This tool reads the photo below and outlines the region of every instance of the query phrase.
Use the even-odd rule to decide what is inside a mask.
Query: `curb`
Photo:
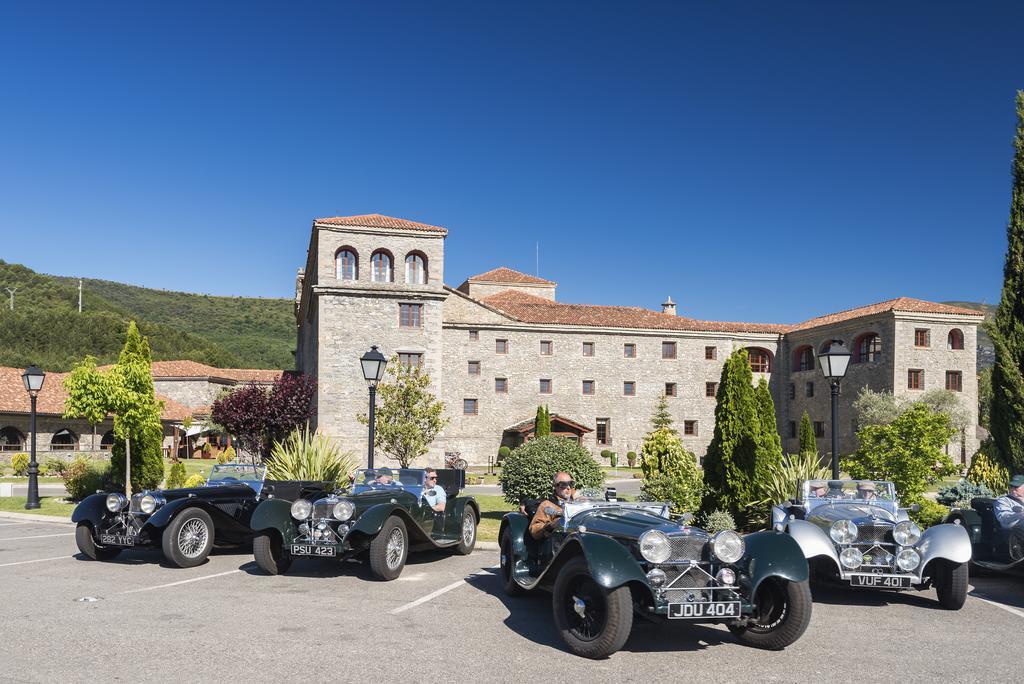
[[[6,519],[43,522],[72,525],[71,519],[60,516],[54,516],[35,514],[11,512],[0,512],[0,519]]]
[[[487,551],[496,551],[500,550],[500,546],[498,542],[478,541],[475,546],[474,551],[480,550]]]

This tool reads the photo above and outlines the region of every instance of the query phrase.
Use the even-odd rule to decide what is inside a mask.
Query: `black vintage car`
[[[248,522],[261,499],[271,496],[300,499],[304,492],[323,488],[326,483],[290,481],[266,481],[264,467],[250,464],[219,464],[214,466],[205,486],[200,487],[139,492],[129,500],[121,493],[98,493],[85,498],[75,509],[71,520],[77,523],[76,540],[79,550],[92,560],[111,560],[125,549],[137,547],[161,547],[167,560],[179,567],[191,567],[203,563],[215,545],[240,545],[251,541],[253,534]]]
[[[261,502],[252,515],[251,525],[256,534],[253,544],[254,556],[259,566],[270,575],[286,572],[295,557],[327,558],[335,561],[353,558],[366,558],[374,575],[381,580],[394,580],[402,572],[410,551],[450,548],[462,555],[473,551],[480,516],[478,504],[472,497],[458,496],[464,484],[464,470],[438,469],[436,485],[427,483],[425,469],[357,469],[350,489],[341,491],[323,490],[292,502],[273,498]],[[444,490],[447,500],[443,513],[436,511],[426,502],[435,487]]]
[[[1008,529],[1001,526],[997,520],[994,511],[995,498],[979,497],[971,500],[971,508],[953,508],[945,522],[961,525],[968,533],[972,549],[971,563],[981,569],[998,572],[1024,571],[1024,530],[1019,526]]]
[[[729,530],[712,534],[688,524],[688,519],[670,519],[667,503],[624,503],[611,500],[582,498],[566,504],[554,535],[540,542],[528,532],[529,522],[541,502],[528,502],[525,513],[506,513],[499,530],[501,579],[506,593],[513,596],[541,588],[553,594],[554,622],[564,642],[574,654],[599,659],[621,649],[631,632],[634,614],[651,620],[678,619],[699,622],[723,622],[743,644],[777,651],[795,642],[807,628],[812,608],[806,559],[794,540],[777,532],[759,532],[743,536]]]

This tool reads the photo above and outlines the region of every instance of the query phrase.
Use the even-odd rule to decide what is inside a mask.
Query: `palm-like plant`
[[[786,454],[778,464],[774,465],[767,471],[765,479],[761,484],[761,497],[770,504],[777,503],[787,500],[797,495],[797,487],[799,482],[809,480],[829,480],[832,474],[828,467],[822,466],[819,456],[813,452],[804,452],[797,454]]]
[[[355,468],[355,464],[350,454],[343,452],[331,438],[319,432],[309,430],[308,426],[293,431],[281,442],[274,443],[271,456],[267,463],[267,475],[268,479],[287,480],[308,480],[346,484],[348,476]]]

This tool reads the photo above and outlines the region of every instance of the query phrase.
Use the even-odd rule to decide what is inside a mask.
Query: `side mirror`
[[[684,524],[688,524],[692,521],[694,517],[692,513],[687,512],[683,514],[679,517],[680,522]]]
[[[920,504],[916,503],[914,503],[909,507],[910,512],[916,513],[920,511]]]

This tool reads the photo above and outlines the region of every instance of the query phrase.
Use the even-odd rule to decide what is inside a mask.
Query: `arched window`
[[[814,369],[814,361],[813,348],[809,345],[804,345],[796,349],[794,353],[793,368],[794,371],[806,371]]]
[[[426,257],[419,253],[414,252],[407,255],[405,262],[405,277],[406,283],[420,285],[426,284],[427,280],[426,265]]]
[[[0,430],[0,451],[21,451],[24,447],[25,437],[18,429],[12,426],[7,426]]]
[[[336,279],[343,281],[354,281],[358,279],[358,260],[357,255],[354,249],[347,247],[343,247],[335,255]]]
[[[103,434],[100,443],[100,449],[106,451],[111,450],[114,444],[114,435],[113,430],[109,430]]]
[[[771,373],[771,363],[772,357],[770,351],[760,348],[748,348],[748,354],[751,370],[757,373]]]
[[[373,282],[392,282],[392,259],[389,253],[383,250],[379,250],[374,252],[371,258],[371,273]]]
[[[958,329],[951,329],[947,338],[947,348],[951,350],[964,350],[964,339],[962,331]]]
[[[879,335],[875,333],[866,333],[857,338],[853,352],[852,363],[873,363],[881,360],[881,343]]]
[[[50,443],[50,450],[75,450],[77,445],[78,439],[74,433],[67,429],[61,429],[52,436]]]

